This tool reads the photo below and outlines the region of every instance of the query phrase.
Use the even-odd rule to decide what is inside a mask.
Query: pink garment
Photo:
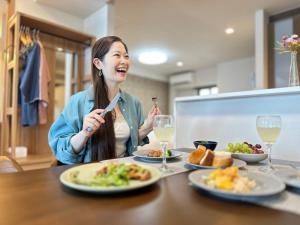
[[[47,112],[49,99],[48,92],[48,87],[50,80],[51,82],[51,77],[48,66],[45,53],[44,48],[41,42],[39,40],[38,43],[40,47],[40,59],[39,78],[39,110],[39,124],[46,124],[47,122]]]

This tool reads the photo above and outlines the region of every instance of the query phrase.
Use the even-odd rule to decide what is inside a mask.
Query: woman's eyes
[[[121,54],[115,53],[116,54],[112,54],[114,55],[112,56],[121,57]],[[129,55],[124,55],[124,58],[129,59]]]

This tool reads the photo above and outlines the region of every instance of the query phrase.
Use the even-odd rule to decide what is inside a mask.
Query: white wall
[[[212,67],[197,70],[194,74],[193,78],[193,82],[186,84],[176,85],[170,86],[169,95],[170,97],[169,110],[171,114],[173,111],[173,101],[175,97],[179,97],[193,95],[198,94],[193,90],[198,87],[202,87],[214,85],[217,85],[220,93],[225,92],[230,92],[247,90],[251,90],[255,88],[255,76],[254,72],[255,68],[254,63],[254,57],[250,57],[248,58],[240,59],[227,62],[224,62]]]
[[[215,85],[216,83],[218,74],[217,73],[217,68],[215,67],[209,67],[211,68],[206,68],[199,70],[196,71],[195,75],[194,84],[196,87],[207,86]]]
[[[173,111],[173,104],[175,97],[189,96],[193,95],[197,95],[197,93],[194,88],[205,86],[215,85],[217,81],[217,71],[216,67],[210,67],[208,68],[200,69],[195,72],[193,76],[193,82],[186,84],[169,85],[169,99],[170,97],[169,104],[169,112],[172,113]]]
[[[264,9],[260,9],[255,12],[255,73],[256,77],[255,84],[256,89],[265,89],[269,87],[268,70],[268,33],[269,21],[269,17],[267,13]]]
[[[218,64],[217,69],[217,84],[220,93],[227,92],[231,92],[247,90],[251,90],[255,88],[255,83],[254,72],[255,68],[254,63],[254,57],[249,57],[251,58],[247,58]]]
[[[30,0],[16,0],[15,3],[15,9],[20,12],[31,15],[35,17],[43,19],[52,22],[68,27],[81,31],[83,31],[83,20],[80,18],[69,14],[48,6],[38,3],[36,3]]]
[[[107,21],[108,15],[108,8],[109,7],[105,6],[100,9],[86,18],[85,18],[83,22],[84,32],[89,33],[93,35],[97,38],[103,37],[104,36],[108,34],[108,19]]]
[[[95,39],[108,35],[108,29],[109,31],[108,22],[109,7],[106,5],[97,11],[86,18],[85,18],[83,22],[84,32],[91,34],[97,38]],[[91,48],[87,48],[85,51],[85,55],[84,72],[85,76],[87,76],[91,74]]]

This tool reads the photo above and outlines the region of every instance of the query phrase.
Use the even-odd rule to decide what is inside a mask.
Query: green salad
[[[84,185],[94,187],[111,187],[128,186],[131,179],[132,180],[146,180],[151,178],[150,172],[146,169],[139,166],[135,164],[125,164],[123,163],[119,164],[115,163],[111,163],[101,167],[95,172],[90,176],[80,176],[80,171],[72,171],[69,178],[72,183]]]
[[[166,155],[167,157],[171,157],[172,155],[172,153],[170,149],[167,149],[166,151]]]

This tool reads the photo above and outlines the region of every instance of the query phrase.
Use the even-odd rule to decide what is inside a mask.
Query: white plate
[[[254,180],[256,183],[256,187],[248,193],[236,193],[222,190],[207,186],[205,183],[205,177],[214,170],[198,170],[189,174],[188,178],[191,183],[196,187],[201,189],[207,191],[212,194],[219,197],[238,200],[243,200],[249,198],[268,196],[277,194],[281,192],[285,189],[285,184],[280,180],[276,177],[261,173],[250,172],[244,171],[239,171],[239,175],[248,177],[250,180]]]
[[[269,155],[265,153],[261,154],[254,154],[238,153],[233,153],[231,154],[233,158],[240,159],[247,162],[252,163],[256,163],[261,161],[267,158],[268,156]]]
[[[288,185],[288,186],[296,188],[300,188],[300,171],[296,171],[295,169],[280,167],[280,168],[276,166],[275,169],[274,175],[276,176]]]
[[[210,166],[204,166],[191,163],[187,160],[189,159],[187,157],[185,160],[185,163],[197,169],[214,169],[218,167]],[[239,168],[245,167],[247,164],[246,162],[238,159],[233,159],[233,163],[232,166],[235,166]]]
[[[133,155],[143,160],[150,161],[162,161],[163,157],[150,157],[146,155],[152,150],[138,150],[140,151],[135,151],[134,150]],[[171,150],[172,155],[171,156],[167,156],[166,159],[168,160],[177,158],[181,156],[182,155],[181,153],[177,151]]]
[[[130,181],[128,186],[110,187],[95,187],[78,184],[74,183],[70,181],[70,173],[74,172],[75,171],[79,171],[80,175],[83,176],[91,176],[104,165],[106,164],[102,163],[93,163],[91,164],[87,164],[79,166],[73,167],[63,172],[60,176],[60,181],[66,186],[70,188],[75,189],[80,191],[96,193],[115,193],[128,191],[144,187],[152,184],[156,182],[160,179],[161,175],[160,171],[157,168],[136,163],[135,164],[147,169],[151,172],[151,179],[150,179],[146,181]]]

